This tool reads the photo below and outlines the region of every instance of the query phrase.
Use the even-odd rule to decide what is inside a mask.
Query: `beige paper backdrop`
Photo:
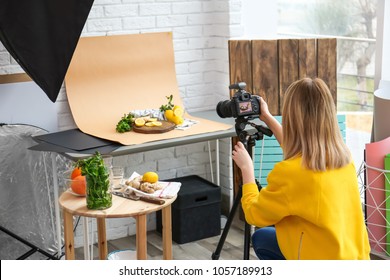
[[[232,126],[221,123],[193,117],[188,115],[185,117],[201,121],[187,130],[175,130],[161,134],[142,134],[133,132],[119,133],[115,131],[116,125],[121,118],[131,110],[150,109],[157,109],[163,104],[167,103],[166,96],[173,95],[173,104],[183,106],[177,85],[172,35],[169,31],[161,33],[154,33],[90,37],[80,38],[65,79],[66,90],[73,117],[79,129],[85,133],[98,137],[118,142],[125,145],[130,145],[215,131],[228,129]]]

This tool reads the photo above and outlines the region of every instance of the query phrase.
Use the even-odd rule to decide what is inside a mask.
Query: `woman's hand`
[[[270,117],[272,117],[271,113],[269,111],[268,105],[262,97],[260,97],[260,114],[259,116],[260,120],[261,120],[267,124],[267,119],[268,121]]]
[[[242,174],[243,183],[250,183],[255,182],[254,175],[254,170],[252,158],[250,156],[248,152],[242,143],[243,142],[237,142],[232,152],[232,157],[234,161],[240,169]]]
[[[264,122],[273,133],[280,145],[282,145],[283,136],[281,124],[275,119],[269,111],[268,105],[267,104],[264,99],[260,97],[260,106],[261,106],[260,110],[260,114],[259,116],[260,120]]]

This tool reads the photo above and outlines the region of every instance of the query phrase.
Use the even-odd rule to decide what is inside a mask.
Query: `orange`
[[[81,195],[86,195],[86,177],[81,175],[74,178],[71,183],[71,188],[74,193]]]
[[[77,167],[75,168],[74,168],[71,174],[71,179],[74,179],[78,176],[82,175],[81,170],[81,168]]]

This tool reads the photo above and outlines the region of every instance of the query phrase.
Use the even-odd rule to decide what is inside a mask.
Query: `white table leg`
[[[214,176],[213,167],[211,153],[210,141],[207,141],[208,145],[209,161],[210,165],[211,179],[212,183],[216,183],[214,181]]]
[[[88,222],[88,217],[83,217],[83,223],[84,229],[83,233],[84,241],[84,259],[86,260],[90,260],[89,243],[89,237],[88,235],[89,231]]]
[[[220,140],[216,139],[216,146],[215,148],[216,152],[215,150],[216,156],[216,175],[217,181],[216,183],[219,187],[220,183],[220,168],[219,164],[220,160],[219,153],[219,141]]]

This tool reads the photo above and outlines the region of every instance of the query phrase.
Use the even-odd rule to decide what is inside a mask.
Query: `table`
[[[140,144],[135,145],[121,146],[108,154],[114,157],[117,156],[125,155],[153,150],[166,148],[189,144],[202,142],[221,139],[236,136],[235,125],[235,118],[219,118],[215,110],[211,110],[207,111],[203,111],[191,113],[192,116],[202,118],[223,123],[233,126],[229,129],[211,132],[192,135],[189,135],[182,137],[173,138],[156,141],[147,142]],[[69,152],[67,153],[61,153],[65,156],[74,161],[90,156],[89,154],[75,153]],[[248,127],[248,131],[256,131],[252,128]],[[257,119],[256,122],[260,122]]]
[[[105,218],[112,218],[135,217],[136,221],[136,247],[137,259],[142,260],[147,258],[147,214],[162,210],[163,240],[163,259],[167,260],[172,258],[172,243],[171,220],[171,204],[175,201],[176,197],[166,199],[164,204],[160,205],[144,202],[139,200],[135,201],[113,195],[113,202],[110,208],[102,210],[91,210],[86,207],[86,197],[72,195],[69,191],[65,191],[59,198],[59,204],[63,211],[65,250],[65,256],[67,260],[75,259],[74,244],[73,221],[73,216],[79,216],[96,218],[97,222],[98,237],[99,257],[102,260],[106,259],[108,253],[107,249],[106,230]]]

